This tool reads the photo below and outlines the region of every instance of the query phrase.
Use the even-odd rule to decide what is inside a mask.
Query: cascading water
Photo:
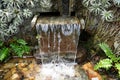
[[[38,38],[38,42],[40,47],[39,49],[39,53],[36,54],[37,59],[41,59],[42,64],[41,66],[40,73],[36,75],[36,80],[81,80],[81,77],[76,75],[76,72],[75,67],[76,63],[75,61],[77,52],[77,48],[80,32],[80,25],[77,19],[75,18],[62,18],[51,17],[47,18],[39,18],[41,19],[37,21],[36,27],[37,33],[40,37]],[[68,59],[70,56],[70,60]],[[87,80],[86,78],[85,80]]]
[[[73,57],[74,61],[73,59],[74,63],[75,63],[75,59],[77,51],[77,47],[80,31],[80,25],[78,24],[53,24],[55,25],[51,24],[38,24],[37,26],[36,24],[36,27],[37,31],[39,36],[40,34],[41,38],[39,39],[40,51],[40,55],[44,56],[44,59],[42,57],[43,62],[44,60],[47,55],[48,58],[48,56],[50,57],[52,55],[56,55],[57,53],[58,60],[62,53],[63,54],[74,54],[74,59]],[[63,55],[62,57],[64,57]],[[66,37],[68,38],[65,38]],[[65,44],[67,45],[64,45]]]

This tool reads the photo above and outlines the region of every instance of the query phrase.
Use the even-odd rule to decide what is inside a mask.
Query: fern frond
[[[119,77],[120,75],[120,63],[116,63],[115,66],[118,71]]]
[[[107,58],[107,59],[100,60],[95,66],[94,69],[97,70],[101,68],[104,68],[108,70],[110,67],[111,69],[112,64],[112,60]]]

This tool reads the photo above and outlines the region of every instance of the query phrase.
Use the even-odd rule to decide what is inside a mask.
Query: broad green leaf
[[[106,43],[100,43],[99,45],[101,49],[105,52],[106,56],[113,60],[115,62],[117,62],[117,58],[116,57],[113,53],[112,51]]]

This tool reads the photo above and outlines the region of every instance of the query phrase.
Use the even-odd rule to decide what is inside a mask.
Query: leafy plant
[[[0,61],[5,61],[3,60],[8,59],[6,58],[10,56],[10,52],[11,53],[14,55],[18,55],[16,56],[21,57],[26,53],[27,55],[30,51],[30,47],[28,46],[27,45],[26,41],[22,39],[20,39],[14,38],[13,41],[12,41],[7,45],[5,45],[5,42],[1,41],[0,42]]]
[[[88,9],[92,14],[93,12],[96,16],[100,16],[103,21],[108,21],[108,22],[112,21],[114,17],[113,12],[114,11],[113,9],[112,11],[110,7],[115,5],[117,9],[118,8],[120,7],[120,0],[83,0],[82,3],[87,9],[88,7]]]
[[[99,6],[101,6],[100,2],[99,4],[91,4],[93,5],[89,7],[90,12],[92,12],[96,14],[94,15],[100,14],[102,12],[102,8]]]
[[[104,10],[104,12],[103,10],[101,14],[102,16],[103,21],[104,20],[111,21],[113,20],[113,16],[112,11],[108,11]]]
[[[27,53],[28,54],[30,50],[30,48],[28,47],[26,42],[22,39],[17,39],[19,40],[15,39],[15,41],[10,44],[11,50],[12,48],[13,53],[20,57],[22,57],[24,53]]]
[[[10,36],[18,32],[19,31],[19,27],[18,26],[27,18],[33,17],[32,16],[33,12],[32,9],[35,8],[36,4],[40,4],[39,3],[40,0],[0,0],[0,36],[1,34],[0,39],[2,35],[4,39],[4,36]]]
[[[4,42],[2,41],[0,41],[0,48],[3,46]]]
[[[40,6],[42,6],[44,8],[50,8],[52,5],[51,0],[41,0],[40,2]]]
[[[0,51],[0,61],[2,61],[6,59],[9,55],[9,48],[2,48]]]
[[[52,7],[52,3],[50,2],[53,0],[0,0],[0,39],[1,37],[4,41],[4,37],[7,37],[12,35],[18,32],[19,32],[19,25],[22,24],[25,19],[32,17],[33,14],[37,14],[36,13],[34,9],[38,7],[42,10],[43,9],[50,9]]]
[[[120,62],[119,64],[120,58],[115,56],[115,53],[114,55],[112,51],[106,43],[102,43],[98,45],[100,46],[100,47],[105,53],[108,58],[101,60],[95,65],[94,69],[97,70],[101,68],[103,68],[107,70],[111,68],[112,67],[116,68],[118,71],[119,77],[120,75]]]
[[[0,41],[0,61],[2,61],[8,57],[9,53],[9,48],[8,48],[4,46],[4,42],[2,41]]]
[[[114,4],[119,7],[120,7],[120,0],[113,0]]]
[[[100,60],[98,64],[97,62],[97,66],[96,64],[95,66],[96,71],[97,69],[104,68],[108,70],[108,69],[112,67],[112,60],[110,59],[102,59],[104,60]]]

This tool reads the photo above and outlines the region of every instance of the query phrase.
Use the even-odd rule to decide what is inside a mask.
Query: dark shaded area
[[[62,0],[62,15],[69,15],[69,0]]]
[[[75,12],[73,12],[75,11],[71,12],[71,16],[75,16]]]
[[[77,63],[79,64],[83,64],[90,61],[91,57],[91,55],[89,51],[88,46],[89,46],[92,44],[90,43],[89,42],[91,38],[91,34],[87,31],[83,29],[81,29],[81,32],[79,37],[78,50],[77,57],[79,54],[79,58],[76,59]]]
[[[79,36],[80,41],[88,41],[90,39],[91,35],[90,33],[85,30],[81,30],[80,37]]]
[[[40,16],[44,17],[47,16],[60,16],[60,12],[40,12]]]

